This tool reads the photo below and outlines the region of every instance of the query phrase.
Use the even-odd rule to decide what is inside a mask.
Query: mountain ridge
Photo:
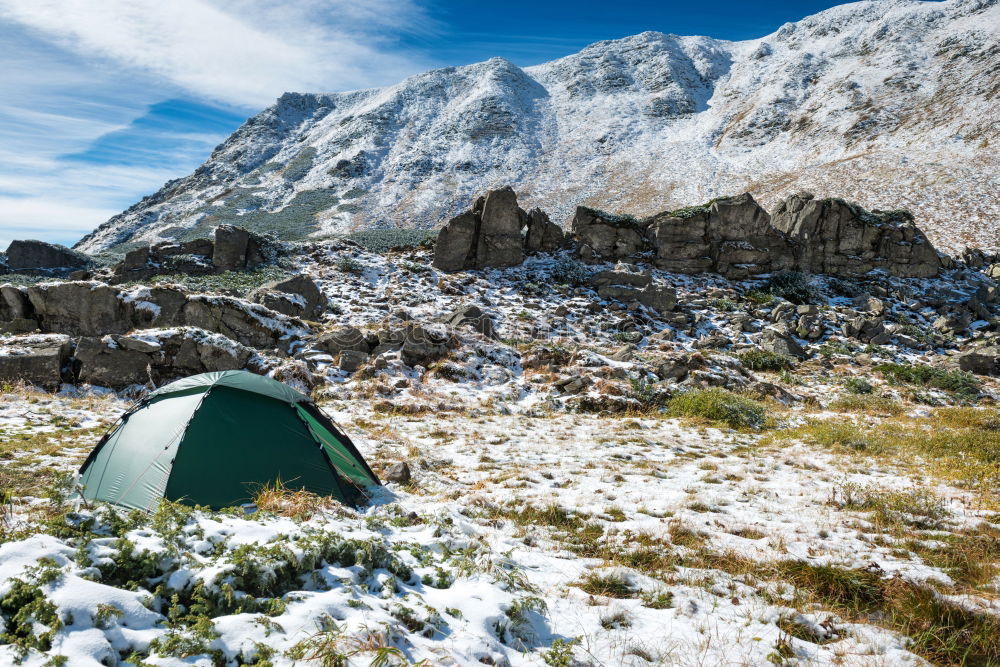
[[[189,176],[174,180],[84,237],[76,247],[89,253],[162,239],[190,238],[226,221],[291,239],[329,235],[366,227],[437,227],[476,194],[499,185],[513,184],[528,206],[540,206],[563,224],[578,203],[643,215],[748,190],[767,207],[798,189],[853,199],[869,208],[911,208],[935,244],[954,251],[963,245],[996,246],[1000,215],[1000,160],[995,149],[1000,127],[995,101],[1000,84],[1000,8],[996,0],[950,0],[940,3],[899,0],[872,0],[836,7],[784,26],[766,37],[739,42],[652,32],[591,44],[575,54],[523,69],[501,58],[417,74],[393,86],[338,93],[284,93],[273,106],[250,118]]]

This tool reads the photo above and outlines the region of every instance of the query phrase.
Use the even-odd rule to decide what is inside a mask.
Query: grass
[[[666,404],[666,412],[669,416],[694,418],[727,425],[735,429],[759,429],[764,426],[767,415],[764,405],[757,401],[720,388],[686,391],[673,396]]]
[[[994,408],[937,408],[924,417],[898,417],[884,420],[876,425],[861,425],[845,420],[812,419],[798,427],[775,433],[772,437],[782,440],[797,439],[859,457],[875,459],[905,467],[910,466],[921,476],[929,475],[978,493],[985,506],[995,510],[1000,506],[1000,410]]]
[[[635,597],[635,591],[626,579],[620,573],[607,573],[587,572],[576,585],[590,595],[623,599]]]
[[[833,400],[829,405],[829,409],[839,412],[861,413],[884,416],[897,416],[906,412],[903,404],[893,398],[881,396],[849,394],[845,394]]]

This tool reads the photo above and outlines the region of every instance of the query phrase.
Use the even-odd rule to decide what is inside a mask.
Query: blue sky
[[[100,223],[159,188],[166,180],[183,176],[207,158],[212,149],[247,118],[286,91],[327,92],[390,84],[428,68],[471,63],[500,55],[522,66],[571,54],[590,43],[651,30],[738,40],[764,36],[784,24],[832,6],[837,2],[760,0],[752,3],[735,1],[663,2],[644,0],[593,3],[515,0],[467,2],[438,0],[113,0],[0,0],[0,219],[0,250],[13,238],[35,238],[71,244]]]

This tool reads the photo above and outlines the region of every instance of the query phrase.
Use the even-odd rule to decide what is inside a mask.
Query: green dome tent
[[[83,497],[111,502],[125,507],[154,510],[162,498],[219,509],[248,502],[262,485],[280,481],[287,487],[332,496],[347,504],[355,504],[363,487],[380,483],[349,438],[304,395],[275,380],[243,371],[225,371],[201,374],[176,381],[154,391],[130,409],[100,441],[79,470]]]

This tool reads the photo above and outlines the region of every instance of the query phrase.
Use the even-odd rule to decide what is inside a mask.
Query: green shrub
[[[564,284],[574,286],[586,284],[589,280],[591,276],[591,270],[583,263],[571,257],[563,256],[556,261],[550,273],[551,280],[558,284]]]
[[[161,275],[152,277],[148,282],[154,285],[175,284],[194,292],[209,292],[236,293],[244,295],[269,282],[281,279],[289,275],[286,271],[274,266],[268,266],[248,271],[229,271],[217,274],[196,275],[178,274]]]
[[[769,351],[760,349],[752,349],[739,354],[737,358],[748,368],[758,371],[780,371],[791,367],[792,363],[791,359],[783,355]]]
[[[769,278],[762,287],[762,291],[778,296],[796,304],[808,304],[816,302],[821,295],[811,281],[809,276],[800,272],[786,271],[777,274]]]
[[[355,231],[348,234],[346,238],[357,243],[371,253],[384,253],[389,251],[409,249],[429,244],[437,235],[437,231],[431,230],[395,228],[387,228],[383,229],[372,229]]]
[[[863,395],[872,394],[874,390],[874,386],[864,378],[859,378],[853,377],[847,379],[844,383],[845,388],[850,394]]]
[[[763,405],[757,401],[720,388],[713,388],[703,390],[692,390],[677,394],[667,402],[666,411],[671,416],[694,417],[723,423],[733,428],[759,429],[765,424],[766,411]]]
[[[892,384],[908,384],[935,388],[952,393],[961,398],[972,399],[979,395],[980,382],[973,374],[958,370],[948,370],[928,365],[888,363],[879,365],[875,368]]]

